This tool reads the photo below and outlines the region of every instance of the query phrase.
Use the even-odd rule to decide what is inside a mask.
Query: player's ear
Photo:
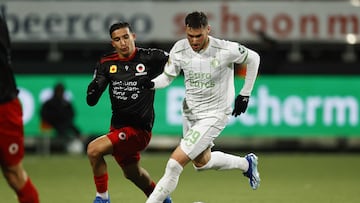
[[[207,34],[209,34],[211,30],[211,26],[209,24],[207,27]]]
[[[134,41],[136,40],[136,35],[137,34],[133,33],[132,34]]]

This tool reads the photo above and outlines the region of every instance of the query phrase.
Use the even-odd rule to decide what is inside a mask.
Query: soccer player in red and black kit
[[[100,60],[95,69],[94,77],[87,89],[87,101],[88,105],[92,106],[96,105],[102,94],[109,84],[109,92],[112,108],[112,114],[110,132],[105,135],[101,136],[89,143],[87,153],[92,169],[97,192],[94,203],[110,203],[108,191],[108,177],[107,166],[103,156],[112,154],[115,159],[122,169],[125,177],[131,181],[148,196],[151,194],[155,187],[155,183],[151,178],[148,172],[140,166],[140,152],[145,149],[148,145],[152,136],[152,130],[154,119],[154,90],[150,90],[139,87],[139,80],[146,78],[153,78],[162,73],[164,66],[168,60],[168,53],[158,49],[148,49],[136,47],[135,44],[136,35],[132,31],[131,26],[125,22],[120,22],[112,25],[109,30],[111,38],[111,43],[115,50],[103,56]],[[163,203],[171,203],[171,198],[167,197]]]
[[[22,160],[24,156],[24,136],[22,114],[22,108],[18,96],[18,92],[10,61],[10,39],[5,19],[4,19],[0,12],[0,116],[0,165],[5,178],[10,186],[16,193],[20,203],[39,203],[39,198],[37,190],[34,185],[33,185],[22,164]]]

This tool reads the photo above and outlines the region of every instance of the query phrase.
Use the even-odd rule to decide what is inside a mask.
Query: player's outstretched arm
[[[145,77],[140,79],[138,82],[138,87],[142,88],[143,89],[155,89],[167,87],[174,79],[175,78],[171,76],[166,74],[164,71],[163,73],[158,76],[152,80],[150,80],[150,78]]]
[[[155,89],[162,88],[166,87],[171,84],[172,80],[173,81],[175,77],[172,76],[167,74],[164,72],[152,80],[154,83],[154,87]]]
[[[240,95],[246,96],[250,96],[256,79],[257,77],[260,61],[260,56],[254,51],[250,49],[248,49],[248,56],[246,62],[247,66],[244,84],[240,92]]]
[[[234,107],[232,114],[232,115],[236,117],[240,115],[241,113],[245,113],[246,109],[247,109],[250,96],[253,89],[254,84],[257,77],[259,65],[260,63],[260,56],[254,51],[250,49],[248,49],[248,57],[246,61],[247,67],[245,78],[245,81],[243,87],[238,95],[235,100]]]

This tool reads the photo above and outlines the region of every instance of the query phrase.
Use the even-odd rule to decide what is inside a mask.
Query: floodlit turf
[[[177,189],[172,195],[173,203],[191,203],[195,202],[214,203],[330,203],[360,203],[360,154],[292,154],[260,153],[259,158],[259,170],[261,174],[262,182],[260,188],[254,192],[249,186],[247,180],[240,171],[217,171],[195,172],[190,164],[186,167],[181,177]],[[96,193],[91,172],[88,161],[85,156],[74,156],[54,155],[49,157],[26,155],[24,165],[38,188],[42,203],[91,203]],[[108,163],[110,181],[109,186],[112,203],[140,203],[145,202],[145,195],[122,176],[122,172],[110,155],[106,159]],[[148,153],[143,155],[143,165],[157,181],[162,176],[169,153],[155,154]],[[7,187],[4,178],[0,176],[0,202],[17,203],[14,193]]]

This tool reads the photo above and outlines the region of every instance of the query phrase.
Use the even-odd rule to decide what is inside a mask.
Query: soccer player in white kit
[[[177,41],[170,52],[170,56],[162,74],[152,80],[147,79],[140,82],[142,88],[162,88],[168,86],[172,81],[183,69],[185,88],[185,97],[183,103],[183,137],[179,145],[174,151],[168,161],[164,174],[145,203],[161,203],[176,187],[181,173],[185,165],[191,161],[195,169],[199,171],[211,169],[219,170],[240,169],[249,180],[250,186],[255,190],[260,186],[260,179],[257,167],[258,159],[256,155],[252,153],[242,157],[211,150],[214,145],[213,141],[217,138],[225,127],[231,115],[237,116],[245,112],[252,89],[257,76],[260,58],[256,52],[243,46],[238,43],[222,40],[209,36],[210,28],[208,24],[207,17],[203,12],[194,12],[186,15],[185,22],[187,38]],[[239,95],[235,98],[234,78],[234,64],[247,64],[245,81]],[[232,104],[235,99],[234,109],[232,111]]]

